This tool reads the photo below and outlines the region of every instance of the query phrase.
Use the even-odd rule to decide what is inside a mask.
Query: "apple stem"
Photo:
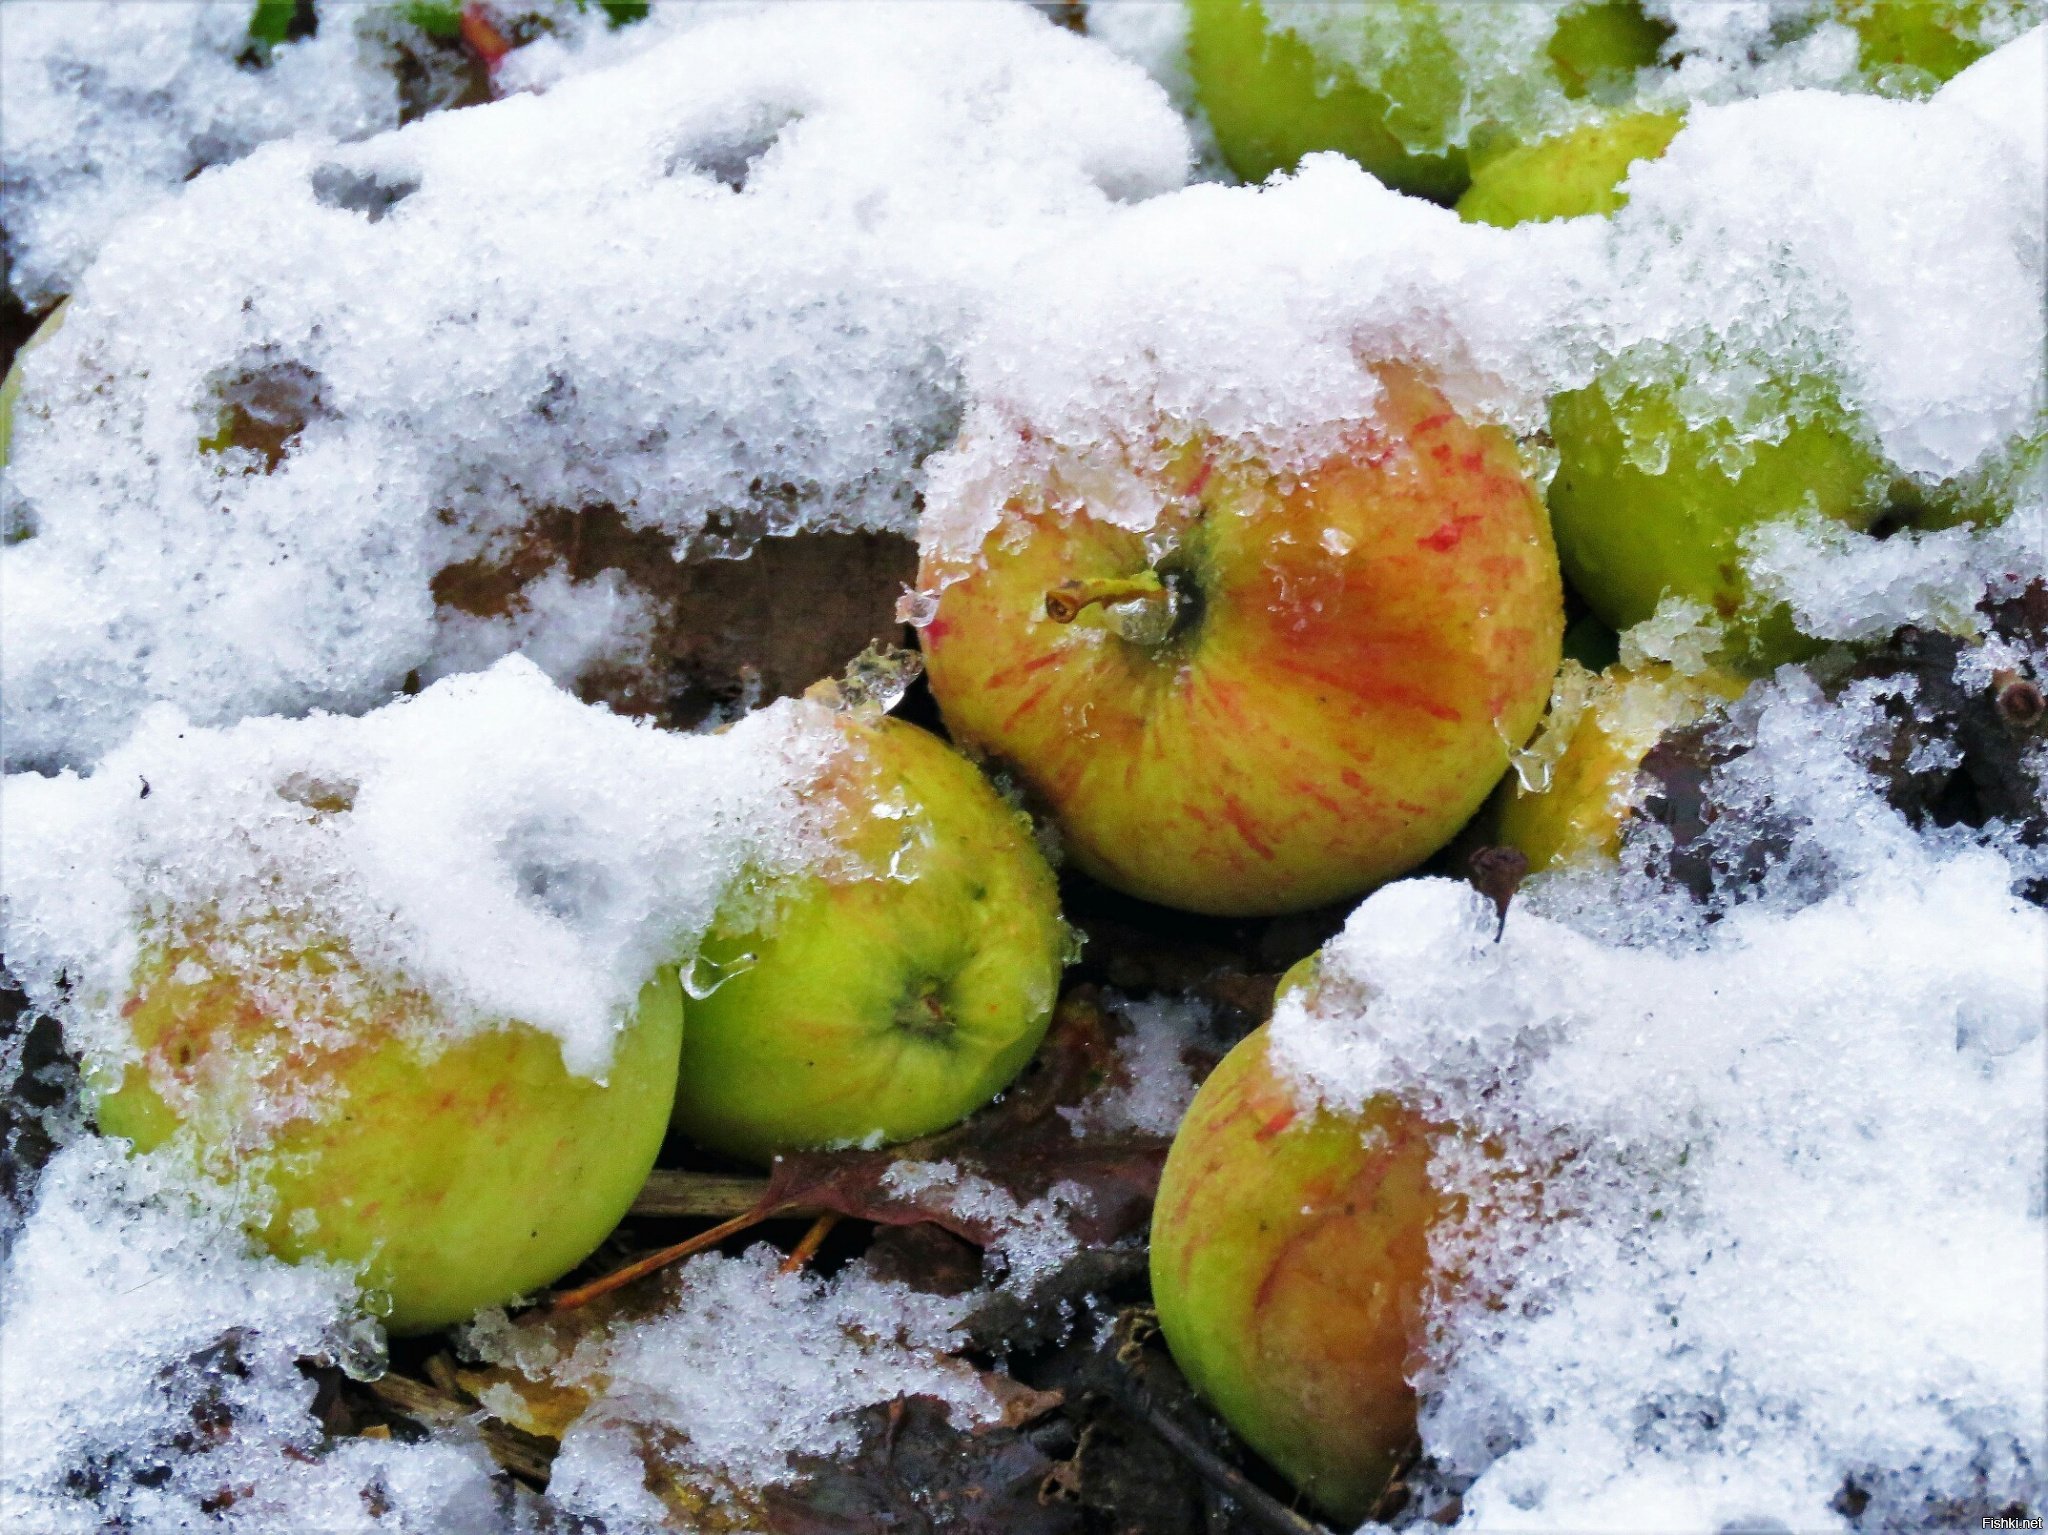
[[[778,1272],[787,1275],[800,1272],[819,1249],[840,1218],[839,1213],[828,1210],[820,1214],[806,1231],[801,1239],[779,1266]]]
[[[1045,612],[1054,621],[1063,624],[1071,623],[1089,606],[1102,603],[1114,603],[1132,600],[1162,600],[1170,594],[1155,572],[1147,570],[1133,577],[1113,577],[1066,581],[1046,593]]]

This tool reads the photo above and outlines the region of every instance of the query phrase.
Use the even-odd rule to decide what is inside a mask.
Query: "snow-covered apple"
[[[1603,96],[1627,83],[1638,68],[1654,63],[1666,31],[1631,0],[1598,0],[1565,8],[1540,55],[1518,57],[1522,30],[1511,6],[1490,17],[1477,10],[1453,19],[1428,0],[1360,7],[1267,7],[1258,0],[1189,0],[1189,65],[1198,93],[1226,160],[1248,181],[1292,168],[1305,154],[1326,149],[1342,152],[1397,189],[1449,203],[1467,183],[1468,137],[1513,135],[1516,125],[1464,121],[1488,94],[1474,70],[1510,75],[1550,72],[1543,84],[1562,97]]]
[[[1004,801],[977,768],[930,733],[869,708],[835,709],[811,699],[809,727],[829,738],[818,769],[804,789],[824,851],[789,868],[741,881],[687,975],[690,997],[674,1124],[697,1141],[733,1155],[760,1160],[797,1148],[904,1140],[952,1124],[1002,1090],[1029,1061],[1050,1021],[1067,940],[1054,880],[1025,817]]]
[[[1296,1087],[1275,1068],[1263,1025],[1238,1044],[1206,1080],[1176,1134],[1159,1186],[1151,1234],[1150,1274],[1161,1328],[1181,1370],[1241,1436],[1322,1510],[1348,1527],[1368,1517],[1417,1435],[1413,1365],[1422,1345],[1431,1275],[1430,1230],[1452,1209],[1427,1172],[1439,1130],[1391,1097],[1375,1098],[1356,1116],[1303,1105]],[[1300,966],[1283,982],[1282,996],[1308,978]]]
[[[1835,0],[1834,13],[1857,33],[1862,69],[1894,89],[1923,95],[1991,51],[1994,43],[2023,29],[2027,20],[2039,17],[2026,0]]]
[[[1687,601],[1729,625],[1728,657],[1765,669],[1810,651],[1786,610],[1756,600],[1744,567],[1743,535],[1774,520],[1810,513],[1865,531],[1888,513],[1896,477],[1872,438],[1823,378],[1754,378],[1738,360],[1717,368],[1709,359],[1668,383],[1637,380],[1617,370],[1550,401],[1550,429],[1561,459],[1548,495],[1563,569],[1573,588],[1606,623],[1620,631],[1649,618],[1667,596]],[[1722,401],[1701,410],[1698,398]]]
[[[555,1037],[514,1020],[479,1032],[453,1031],[427,996],[386,983],[333,943],[280,951],[202,926],[203,938],[155,948],[140,963],[125,1014],[137,1057],[97,1068],[99,1127],[147,1152],[170,1144],[191,1152],[203,1172],[249,1186],[260,1239],[288,1260],[315,1255],[359,1266],[366,1291],[397,1333],[443,1327],[545,1285],[585,1258],[615,1226],[646,1178],[667,1126],[683,1021],[675,971],[650,979],[616,1040],[610,1068],[601,1081],[568,1072]]]
[[[1696,723],[1743,691],[1743,681],[1719,667],[1689,676],[1662,662],[1616,665],[1595,676],[1569,662],[1564,668],[1544,732],[1525,754],[1522,769],[1503,780],[1490,811],[1490,838],[1522,851],[1532,871],[1618,856],[1625,828],[1638,811],[1644,790],[1641,773],[1644,759],[1669,732]]]
[[[1684,123],[1678,114],[1639,111],[1604,115],[1564,133],[1512,148],[1477,165],[1471,185],[1457,203],[1458,214],[1468,221],[1508,227],[1521,223],[1612,213],[1628,200],[1620,188],[1635,163],[1661,155]]]
[[[1349,427],[1304,470],[1279,471],[1258,450],[1212,435],[1195,435],[1136,469],[1137,480],[1095,480],[1027,460],[994,527],[970,554],[929,551],[919,580],[938,600],[922,634],[932,688],[956,742],[1008,765],[1053,814],[1072,862],[1109,885],[1167,905],[1213,914],[1278,914],[1357,894],[1410,868],[1448,840],[1479,805],[1540,715],[1560,653],[1561,586],[1545,513],[1505,433],[1467,423],[1432,385],[1405,368],[1384,366],[1367,422]],[[1157,507],[1149,529],[1131,504],[1137,484]]]

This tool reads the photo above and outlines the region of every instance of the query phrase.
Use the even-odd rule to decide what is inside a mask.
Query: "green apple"
[[[1070,861],[1114,888],[1185,910],[1234,916],[1298,911],[1361,892],[1412,867],[1445,843],[1478,807],[1541,714],[1560,652],[1562,593],[1545,514],[1505,433],[1465,423],[1435,388],[1404,369],[1384,368],[1378,414],[1309,468],[1282,474],[1240,443],[1199,436],[1145,469],[1163,506],[1149,532],[1133,531],[1131,509],[1103,502],[1056,464],[1048,478],[1007,485],[1005,515],[979,548],[962,557],[928,553],[919,581],[938,601],[922,635],[931,687],[956,742],[1008,765],[1053,814]]]
[[[1425,1308],[1432,1279],[1429,1231],[1455,1207],[1431,1183],[1428,1165],[1441,1132],[1392,1098],[1376,1097],[1357,1116],[1304,1107],[1271,1059],[1263,1026],[1239,1043],[1205,1081],[1176,1134],[1159,1185],[1151,1230],[1150,1275],[1162,1333],[1188,1380],[1253,1448],[1347,1529],[1368,1516],[1416,1438],[1417,1401],[1411,1375],[1425,1342]],[[1308,982],[1298,968],[1289,985]]]
[[[1362,54],[1375,62],[1363,73],[1354,60],[1333,57],[1288,27],[1284,5],[1269,13],[1260,0],[1189,0],[1188,67],[1225,159],[1246,180],[1260,180],[1318,150],[1339,150],[1392,187],[1447,203],[1456,199],[1467,183],[1467,148],[1460,129],[1474,90],[1442,7],[1433,0],[1403,0],[1355,9]],[[1666,30],[1647,19],[1633,0],[1601,0],[1575,7],[1562,16],[1547,48],[1553,86],[1561,96],[1604,95],[1655,59]],[[1481,124],[1482,135],[1515,132],[1514,124]]]
[[[4,468],[9,459],[13,427],[13,416],[22,390],[24,365],[30,353],[50,339],[62,324],[69,302],[67,298],[55,306],[17,350],[4,377],[0,382],[0,468]]]
[[[1004,1089],[1033,1055],[1051,1017],[1067,941],[1054,879],[1025,817],[1005,802],[976,767],[930,733],[884,716],[808,703],[833,739],[819,775],[804,791],[833,853],[821,866],[746,880],[721,913],[688,977],[687,1027],[673,1123],[702,1144],[755,1161],[800,1148],[906,1140],[954,1123]]]
[[[1991,51],[1995,39],[1986,36],[1987,29],[2006,22],[1998,37],[2023,31],[2030,7],[2038,22],[2037,0],[1986,0],[1835,0],[1835,16],[1853,28],[1859,39],[1860,64],[1865,73],[1914,95],[1926,94]]]
[[[1641,763],[1667,732],[1697,723],[1718,706],[1741,695],[1743,680],[1717,667],[1689,677],[1662,663],[1610,667],[1596,677],[1568,663],[1560,678],[1551,719],[1524,757],[1529,779],[1512,772],[1503,781],[1490,808],[1490,840],[1518,848],[1533,871],[1618,857],[1624,831],[1641,803]]]
[[[667,1127],[682,1026],[681,992],[673,969],[649,982],[620,1034],[604,1081],[570,1074],[554,1037],[514,1021],[449,1041],[431,1000],[368,977],[347,951],[330,943],[253,959],[245,943],[218,939],[157,948],[142,960],[125,1013],[137,1058],[91,1065],[99,1127],[147,1152],[177,1139],[216,1177],[256,1182],[268,1196],[255,1231],[282,1258],[318,1255],[357,1266],[396,1333],[444,1327],[545,1285],[583,1260],[611,1231],[645,1181]]]
[[[1464,220],[1508,227],[1521,223],[1612,213],[1628,201],[1620,187],[1636,162],[1661,156],[1684,122],[1679,114],[1634,112],[1611,114],[1589,121],[1566,133],[1507,150],[1479,165],[1456,210]]]
[[[1808,511],[1864,531],[1890,511],[1894,473],[1827,383],[1813,378],[1764,386],[1752,395],[1778,423],[1772,431],[1748,434],[1731,419],[1691,422],[1680,407],[1683,379],[1665,383],[1623,381],[1611,371],[1588,386],[1552,398],[1548,422],[1560,459],[1548,496],[1564,575],[1595,614],[1618,631],[1649,618],[1666,595],[1687,599],[1730,625],[1730,656],[1764,669],[1808,652],[1784,608],[1767,608],[1752,597],[1743,566],[1742,536],[1768,522]]]

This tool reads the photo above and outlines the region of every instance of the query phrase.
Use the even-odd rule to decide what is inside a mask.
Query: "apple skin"
[[[1728,658],[1761,670],[1811,654],[1816,647],[1799,635],[1784,608],[1765,609],[1752,598],[1742,567],[1741,536],[1752,528],[1808,509],[1864,531],[1888,511],[1894,477],[1876,447],[1863,439],[1830,387],[1810,380],[1790,387],[1794,421],[1781,441],[1752,446],[1750,460],[1732,473],[1715,458],[1734,442],[1734,428],[1722,422],[1694,428],[1682,418],[1672,387],[1624,386],[1613,396],[1605,380],[1555,396],[1549,404],[1550,429],[1561,459],[1547,497],[1567,581],[1605,623],[1620,632],[1649,617],[1667,593],[1696,603],[1730,624]]]
[[[1400,0],[1396,8],[1406,46],[1368,81],[1318,54],[1306,41],[1273,25],[1259,0],[1189,0],[1188,59],[1196,90],[1227,162],[1247,182],[1291,169],[1309,152],[1333,150],[1346,154],[1392,188],[1448,204],[1456,199],[1469,181],[1465,149],[1413,152],[1408,144],[1437,142],[1464,105],[1468,89],[1459,61],[1429,0]],[[1666,31],[1627,0],[1580,6],[1562,18],[1548,50],[1560,92],[1570,98],[1600,92],[1655,60]]]
[[[1238,1043],[1203,1084],[1176,1135],[1159,1185],[1151,1233],[1150,1275],[1162,1333],[1185,1376],[1242,1437],[1325,1513],[1348,1528],[1367,1518],[1416,1439],[1417,1400],[1410,1378],[1425,1341],[1425,1308],[1432,1279],[1429,1230],[1455,1209],[1427,1176],[1439,1131],[1390,1097],[1373,1098],[1357,1116],[1303,1109],[1270,1060],[1264,1025]]]
[[[1400,109],[1390,95],[1440,121],[1457,108],[1462,90],[1455,59],[1426,15],[1417,16],[1417,53],[1381,77],[1389,95],[1332,68],[1298,37],[1273,27],[1258,0],[1189,0],[1188,60],[1197,93],[1230,168],[1247,181],[1261,181],[1276,171],[1291,170],[1308,152],[1340,151],[1396,189],[1444,203],[1453,202],[1468,180],[1464,152],[1455,148],[1435,155],[1410,153],[1389,123]]]
[[[18,349],[0,385],[0,468],[4,468],[9,459],[13,426],[13,415],[21,393],[23,368],[29,353],[50,339],[62,324],[69,304],[67,299],[57,304],[43,319]]]
[[[717,1151],[758,1162],[794,1149],[909,1139],[953,1124],[1005,1088],[1034,1054],[1052,1014],[1067,941],[1055,881],[1024,816],[1004,802],[976,767],[931,734],[905,722],[847,712],[832,717],[840,739],[807,799],[827,812],[827,833],[842,859],[820,871],[755,880],[728,904],[703,946],[694,976],[718,983],[704,997],[689,997],[675,1127]]]
[[[150,1152],[185,1130],[205,1169],[224,1178],[253,1175],[276,1199],[256,1235],[287,1261],[315,1255],[361,1266],[367,1291],[389,1297],[386,1325],[396,1334],[447,1326],[544,1286],[584,1260],[616,1225],[645,1181],[667,1128],[682,1028],[681,994],[673,969],[649,981],[619,1036],[605,1082],[571,1075],[552,1036],[516,1021],[466,1037],[436,1053],[418,1047],[424,999],[380,990],[336,947],[312,948],[285,957],[279,965],[358,999],[318,1020],[336,1033],[318,1048],[295,1041],[265,1008],[260,988],[200,947],[177,947],[144,958],[125,1015],[142,1058],[117,1073],[103,1073],[96,1109],[100,1130]],[[264,1118],[302,1096],[314,1109],[269,1132]]]
[[[1895,76],[1905,70],[1923,78],[1914,94],[1926,94],[1992,50],[1972,34],[1994,15],[2019,9],[2016,5],[1988,3],[1984,0],[1835,0],[1835,15],[1858,33],[1860,64],[1866,74]]]
[[[922,636],[932,690],[956,742],[1008,764],[1055,817],[1069,860],[1102,882],[1151,901],[1210,915],[1259,915],[1301,910],[1362,892],[1412,867],[1445,843],[1476,810],[1541,714],[1560,653],[1562,593],[1546,518],[1505,434],[1465,424],[1434,389],[1403,369],[1385,368],[1379,419],[1314,468],[1285,482],[1226,442],[1193,441],[1162,472],[1175,494],[1148,536],[1073,504],[1063,483],[1019,484],[984,546],[963,562],[928,553],[919,583],[939,600]],[[1149,576],[1179,589],[1171,632],[1130,637],[1098,608],[1063,626],[1047,615],[1047,594],[1067,581]]]
[[[1717,667],[1689,677],[1661,662],[1634,668],[1616,665],[1590,680],[1589,691],[1543,786],[1532,791],[1512,771],[1503,781],[1489,810],[1492,841],[1514,847],[1525,855],[1531,872],[1619,857],[1624,829],[1635,816],[1638,775],[1645,757],[1669,731],[1694,724],[1719,705],[1741,696],[1743,680]]]
[[[1636,162],[1661,156],[1684,123],[1678,114],[1636,112],[1615,114],[1586,123],[1568,133],[1511,149],[1479,165],[1469,188],[1457,203],[1457,211],[1464,220],[1508,228],[1521,223],[1612,213],[1628,201],[1620,187]]]

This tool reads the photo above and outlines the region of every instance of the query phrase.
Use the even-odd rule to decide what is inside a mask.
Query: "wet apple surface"
[[[1366,1517],[1415,1441],[1417,1397],[1410,1379],[1424,1340],[1425,1306],[1431,1274],[1428,1232],[1449,1208],[1426,1175],[1435,1137],[1430,1126],[1391,1099],[1375,1099],[1360,1116],[1340,1115],[1301,1106],[1297,1087],[1275,1071],[1263,1027],[1238,1044],[1204,1084],[1180,1129],[1162,1176],[1152,1231],[1151,1274],[1161,1326],[1185,1374],[1249,1442],[1329,1514],[1350,1524]]]
[[[370,982],[344,953],[328,947],[277,956],[273,975],[251,973],[203,946],[163,950],[142,965],[126,1014],[142,1060],[107,1078],[96,1112],[101,1129],[147,1152],[169,1143],[187,1148],[211,1175],[250,1183],[259,1237],[282,1257],[322,1256],[361,1267],[363,1284],[397,1333],[450,1325],[547,1284],[587,1256],[623,1215],[653,1164],[666,1124],[683,1021],[673,972],[648,983],[603,1082],[569,1073],[555,1038],[515,1021],[449,1042],[421,997]]]
[[[928,733],[901,721],[838,716],[827,727],[840,737],[807,796],[821,808],[834,855],[823,867],[742,884],[692,965],[675,1125],[703,1144],[755,1161],[798,1148],[901,1140],[949,1125],[1000,1091],[1028,1062],[1050,1019],[1066,942],[1052,876],[1024,821],[969,762]]]
[[[1115,508],[1067,510],[1056,485],[1021,490],[971,566],[928,560],[920,581],[941,597],[923,637],[934,694],[957,740],[1012,767],[1053,812],[1072,860],[1113,887],[1191,911],[1240,915],[1305,909],[1390,879],[1434,851],[1469,817],[1534,724],[1560,654],[1561,590],[1544,512],[1504,435],[1466,425],[1428,384],[1390,368],[1377,421],[1308,473],[1288,482],[1216,442],[1198,442],[1171,460],[1167,505],[1148,535],[1110,520]]]

